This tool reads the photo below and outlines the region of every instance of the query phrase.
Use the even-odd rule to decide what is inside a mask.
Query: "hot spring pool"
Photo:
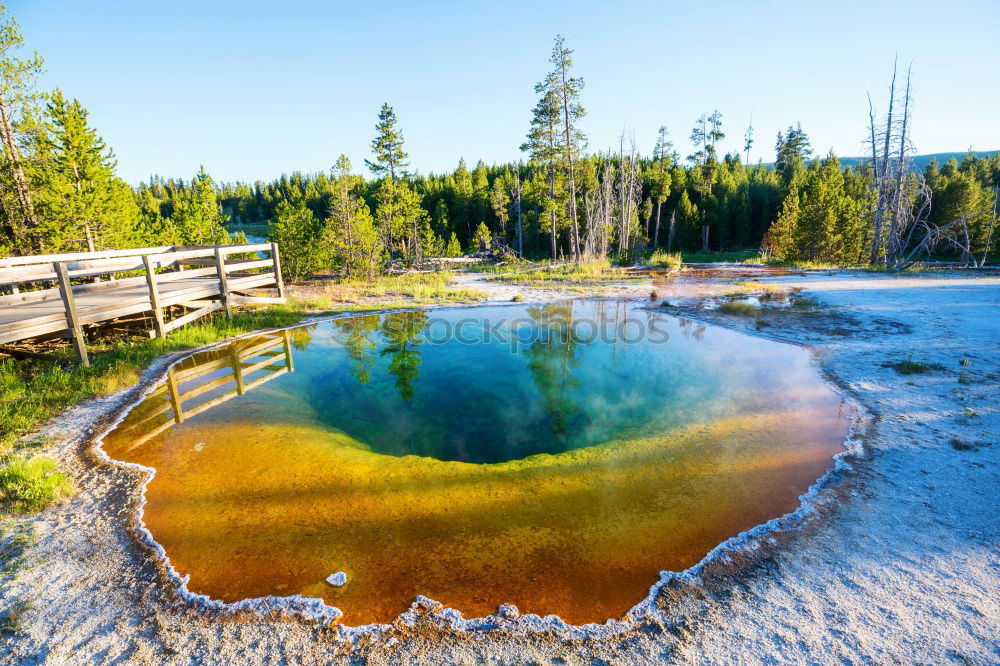
[[[523,613],[556,614],[572,624],[618,618],[645,596],[661,570],[684,570],[728,537],[797,508],[799,496],[832,466],[848,427],[849,409],[815,372],[807,350],[609,301],[576,301],[554,305],[486,307],[346,317],[239,340],[185,359],[103,441],[111,458],[155,468],[142,518],[192,592],[227,601],[270,595],[320,597],[344,611],[347,625],[391,621],[421,593],[471,617],[492,614],[501,603],[514,603]],[[324,580],[337,571],[347,573],[347,584],[336,588]]]

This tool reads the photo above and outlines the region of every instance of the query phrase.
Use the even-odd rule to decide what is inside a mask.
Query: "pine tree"
[[[584,82],[582,78],[572,77],[569,73],[572,68],[572,51],[566,47],[564,38],[557,34],[550,59],[555,68],[553,72],[542,85],[551,85],[554,81],[556,96],[560,110],[563,157],[568,178],[568,213],[570,221],[570,243],[574,259],[580,261],[580,239],[577,210],[577,192],[575,176],[575,161],[585,142],[585,136],[577,129],[577,122],[584,116],[585,112],[579,101]]]
[[[508,193],[508,185],[504,177],[498,177],[494,181],[490,196],[490,199],[492,211],[499,223],[500,227],[500,237],[506,238],[507,234],[507,227],[510,216],[509,206],[510,202],[510,197]]]
[[[652,237],[654,250],[659,246],[659,236],[661,225],[662,204],[670,197],[672,180],[673,145],[669,138],[668,129],[662,125],[658,131],[657,139],[653,154],[653,162],[651,166],[650,190],[652,198],[656,201],[655,226]]]
[[[460,158],[459,163],[454,173],[454,196],[452,204],[449,208],[452,214],[453,228],[459,230],[467,239],[471,239],[473,234],[471,212],[471,205],[473,197],[473,189],[471,175],[468,170],[464,158]]]
[[[351,165],[347,156],[341,155],[334,167],[331,183],[331,193],[329,213],[322,236],[324,246],[328,254],[328,262],[340,268],[347,278],[361,277],[372,278],[381,269],[383,248],[373,218],[367,205],[356,192],[363,186],[363,179],[351,174]]]
[[[791,182],[793,172],[798,168],[802,167],[810,157],[812,152],[811,145],[807,135],[802,129],[800,123],[794,127],[789,126],[784,134],[780,132],[778,133],[775,147],[776,153],[775,169],[782,174],[786,182]]]
[[[764,246],[776,259],[787,261],[802,260],[841,264],[854,264],[864,251],[864,229],[867,224],[864,213],[865,202],[850,190],[851,184],[841,169],[840,161],[831,154],[826,160],[812,163],[806,171],[805,182],[800,193],[797,189],[790,192],[783,203],[781,211],[764,238]]]
[[[762,249],[771,257],[780,261],[788,261],[797,258],[796,241],[795,235],[798,224],[799,210],[799,197],[797,192],[793,191],[785,199],[782,203],[780,212],[762,240]]]
[[[407,153],[403,149],[403,139],[401,131],[397,127],[398,120],[393,108],[388,103],[384,103],[380,109],[378,122],[376,126],[377,135],[371,142],[372,150],[375,160],[364,160],[367,166],[377,178],[388,177],[394,181],[404,178],[407,174],[405,169],[409,166]]]
[[[173,244],[182,245],[216,245],[229,243],[230,237],[223,225],[223,216],[215,193],[214,184],[211,178],[202,166],[192,182],[192,187],[174,202],[173,209],[170,216],[175,235]]]
[[[480,222],[476,230],[476,234],[475,241],[479,252],[489,252],[492,245],[491,238],[491,234],[485,222]]]
[[[449,240],[445,252],[445,256],[450,257],[461,257],[463,254],[461,245],[457,236],[453,231]]]
[[[397,126],[397,117],[392,107],[385,103],[381,107],[376,128],[377,134],[371,143],[374,160],[365,160],[366,164],[375,176],[382,179],[376,195],[377,206],[376,217],[387,248],[392,252],[396,243],[406,231],[408,223],[399,217],[409,204],[400,198],[406,195],[400,180],[406,176],[408,154],[403,149],[403,137]]]
[[[555,88],[554,77],[550,76],[546,81],[536,86],[536,92],[541,92],[542,96],[534,108],[527,140],[521,147],[522,151],[529,152],[531,161],[544,169],[548,188],[548,200],[543,204],[549,224],[552,260],[558,259],[557,242],[557,180],[556,165],[560,155],[558,126],[560,115],[560,103]]]
[[[108,249],[130,247],[138,240],[135,236],[139,211],[130,188],[113,174],[117,162],[103,141],[87,123],[87,112],[78,100],[68,101],[58,88],[52,95],[46,107],[46,122],[39,140],[41,153],[47,157],[32,179],[36,182],[39,226],[48,240],[49,249],[85,250]]]
[[[442,237],[446,235],[450,227],[450,223],[449,210],[446,201],[442,198],[437,201],[432,217],[432,227],[436,233]]]
[[[33,197],[26,172],[31,160],[22,155],[18,131],[29,131],[34,122],[33,109],[40,96],[35,89],[35,83],[42,70],[43,61],[37,52],[23,59],[15,55],[25,44],[18,25],[10,15],[5,5],[0,4],[0,143],[2,147],[2,169],[0,177],[0,246],[15,254],[28,254],[47,250],[46,241],[39,232]]]
[[[291,280],[302,279],[322,267],[324,260],[323,254],[316,249],[320,246],[321,227],[318,220],[300,195],[298,198],[282,200],[277,206],[274,219],[269,224],[269,237],[280,246],[283,273]]]

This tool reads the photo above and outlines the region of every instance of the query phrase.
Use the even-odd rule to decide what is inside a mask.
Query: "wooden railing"
[[[199,353],[169,369],[164,383],[149,394],[109,436],[109,445],[130,449],[142,445],[171,427],[225,402],[248,392],[279,376],[294,370],[290,332],[286,330],[279,332],[237,341],[216,350]]]
[[[152,335],[164,337],[172,330],[220,309],[231,317],[233,305],[285,303],[285,289],[281,274],[278,245],[264,244],[194,247],[160,247],[128,250],[20,257],[0,259],[0,289],[7,288],[10,293],[0,296],[0,344],[61,335],[70,337],[80,363],[89,364],[83,333],[84,326],[103,323],[139,313],[152,313]],[[277,288],[277,297],[264,297],[244,292],[265,287]],[[169,320],[164,314],[175,309],[183,310],[185,314]],[[38,355],[13,349],[2,348],[2,352],[14,355]],[[258,258],[240,259],[228,258],[236,254],[253,254]],[[259,259],[261,253],[271,256]]]

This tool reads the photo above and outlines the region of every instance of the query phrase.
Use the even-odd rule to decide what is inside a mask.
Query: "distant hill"
[[[950,152],[919,155],[913,158],[914,167],[922,172],[932,159],[936,159],[942,165],[953,158],[957,159],[960,164],[967,152]],[[838,157],[842,166],[856,168],[862,161],[870,161],[870,158],[860,157]],[[979,157],[984,157],[995,154],[1000,153],[1000,149],[991,151],[975,151],[972,153]]]

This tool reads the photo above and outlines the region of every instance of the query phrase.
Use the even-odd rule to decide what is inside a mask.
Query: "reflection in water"
[[[129,437],[132,448],[142,445],[171,427],[259,387],[283,374],[294,370],[292,347],[294,343],[301,349],[308,345],[308,329],[294,329],[237,341],[219,348],[197,354],[170,368],[162,385],[147,395],[143,402],[131,411],[123,424],[116,429],[115,438]]]
[[[380,329],[380,318],[374,315],[370,316],[350,317],[340,319],[333,322],[334,327],[343,334],[344,346],[351,361],[350,374],[362,385],[367,384],[371,376],[371,370],[374,363],[374,352],[376,345],[371,336]]]
[[[388,344],[379,352],[383,355],[390,355],[391,360],[388,367],[389,372],[395,376],[400,395],[405,402],[413,398],[414,384],[418,377],[421,360],[421,354],[417,346],[421,343],[420,336],[427,322],[427,315],[423,312],[402,312],[385,315],[380,331]]]
[[[522,351],[528,359],[534,383],[542,397],[545,410],[551,419],[550,432],[557,440],[564,440],[568,433],[569,424],[573,423],[582,428],[580,410],[570,397],[570,389],[579,387],[579,380],[572,375],[572,370],[579,362],[577,355],[577,332],[572,326],[572,302],[565,305],[553,305],[529,308],[528,312],[539,332],[537,338]]]
[[[822,474],[841,445],[848,421],[841,400],[815,376],[806,350],[611,303],[580,302],[533,308],[481,308],[434,313],[435,320],[482,335],[480,343],[441,342],[425,312],[355,317],[254,337],[184,360],[103,442],[109,456],[157,469],[147,491],[144,520],[192,591],[228,601],[254,596],[302,594],[321,597],[344,610],[346,623],[390,621],[421,593],[473,616],[494,612],[500,603],[515,603],[523,612],[554,613],[573,623],[617,617],[642,598],[661,570],[683,570],[728,537],[795,508],[798,496]],[[486,336],[490,318],[513,320],[499,338]],[[336,589],[323,581],[332,572],[347,571],[348,585]],[[636,339],[624,333],[645,325],[646,335]]]

